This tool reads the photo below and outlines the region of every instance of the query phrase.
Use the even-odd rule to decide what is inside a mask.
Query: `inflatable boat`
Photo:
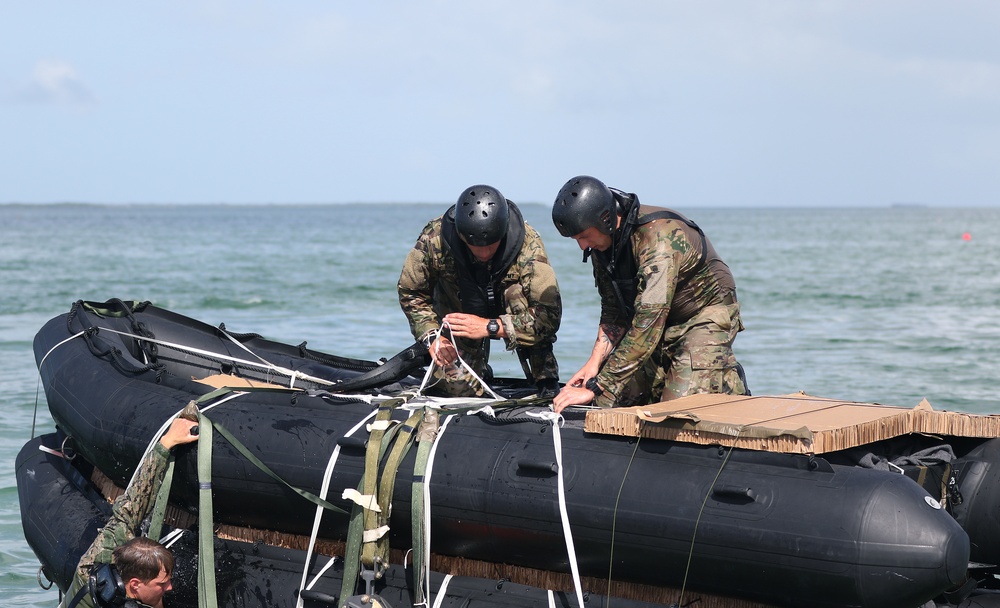
[[[556,416],[526,381],[496,381],[497,399],[441,399],[424,395],[426,352],[418,345],[380,363],[349,359],[209,325],[146,303],[113,300],[103,303],[79,302],[39,330],[33,346],[49,409],[57,427],[59,453],[74,453],[75,471],[93,470],[124,487],[145,451],[173,416],[194,402],[205,425],[215,428],[210,470],[211,524],[259,531],[340,544],[348,566],[324,593],[342,603],[356,590],[399,591],[399,602],[424,601],[414,577],[394,576],[398,555],[411,556],[434,572],[455,571],[482,587],[483,581],[561,580],[573,606],[585,601],[588,590],[621,598],[620,589],[667,590],[649,605],[686,604],[684,592],[731,598],[734,605],[912,608],[933,600],[955,606],[971,597],[988,598],[1000,558],[998,440],[961,438],[952,446],[956,456],[940,486],[953,497],[949,503],[907,475],[855,466],[844,455],[785,454],[584,432],[584,410]],[[195,449],[178,451],[170,502],[181,513],[206,515]],[[45,519],[24,529],[43,566],[67,535],[76,555],[89,534],[46,529]],[[294,605],[320,567],[307,551],[299,578],[269,588],[268,605]],[[18,479],[25,518],[25,496],[38,491],[39,477],[22,475],[19,460]],[[61,587],[68,582],[65,555],[46,571]],[[93,513],[80,499],[68,512]],[[907,451],[936,438],[913,437]],[[541,593],[552,585],[526,585],[527,593]]]
[[[92,483],[85,463],[61,452],[63,438],[49,433],[27,442],[17,457],[16,472],[24,532],[39,559],[46,577],[64,591],[68,587],[78,561],[110,514],[110,504]],[[343,566],[334,556],[317,554],[313,557],[324,562],[334,561],[333,567],[303,588],[302,575],[307,557],[306,551],[256,540],[248,542],[217,535],[213,537],[219,605],[229,607],[293,608],[300,599],[302,608],[330,608],[337,605],[342,586]],[[576,606],[571,594],[519,584],[503,578],[488,579],[447,575],[431,571],[430,587],[434,595],[434,605],[443,608],[520,608],[526,606],[547,606],[569,608]],[[182,530],[167,544],[175,557],[174,589],[168,596],[167,607],[197,607],[198,538],[189,530]],[[379,586],[382,607],[395,608],[413,605],[412,574],[399,563],[388,567]],[[656,608],[661,605],[616,596],[613,605],[622,608]],[[351,608],[372,608],[371,603],[363,604],[358,600]],[[596,606],[600,602],[587,596],[587,604]]]

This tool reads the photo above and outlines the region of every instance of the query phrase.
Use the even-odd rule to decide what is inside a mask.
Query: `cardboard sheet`
[[[788,395],[756,397],[709,394],[701,394],[645,406],[589,411],[586,417],[585,430],[593,433],[664,439],[702,444],[712,444],[787,453],[822,453],[844,449],[911,433],[921,433],[945,436],[1000,437],[1000,417],[933,410],[925,400],[913,408],[845,401],[797,393]]]
[[[257,381],[228,374],[216,374],[202,378],[191,378],[195,381],[216,388],[231,387],[229,388],[252,387],[288,388],[282,385]]]

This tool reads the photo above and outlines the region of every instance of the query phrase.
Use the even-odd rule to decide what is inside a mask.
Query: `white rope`
[[[263,363],[270,365],[269,362],[240,342],[223,329],[221,327],[217,330],[236,345]],[[289,388],[294,388],[294,377],[292,377],[289,384]]]
[[[424,472],[424,507],[423,511],[424,543],[423,549],[425,572],[425,595],[430,601],[430,571],[431,539],[431,507],[430,484],[433,471],[433,466],[437,448],[446,429],[455,415],[448,415],[445,419],[438,430],[430,451],[426,468]],[[438,596],[435,606],[439,605],[443,596],[443,590],[450,578],[446,577]]]
[[[457,356],[456,360],[472,377],[487,392],[492,396],[494,400],[503,400],[469,365],[462,356],[457,344],[454,344]],[[420,385],[417,390],[417,395],[421,395],[426,388],[428,388],[428,383],[434,369],[438,366],[432,357],[431,362]],[[446,322],[437,330],[433,330],[434,339],[431,344],[431,347],[440,340],[442,331],[447,328],[450,332],[450,327]]]
[[[309,568],[319,531],[324,510],[322,506],[317,506],[312,530],[305,560],[303,573],[299,589],[311,589],[334,562],[337,556],[332,557],[327,564],[307,585],[306,580],[308,576]],[[320,494],[320,498],[326,500],[333,471],[342,448],[339,441],[333,450],[325,471]],[[344,437],[350,437],[361,428],[373,417],[377,414],[379,410],[373,410],[346,433]],[[302,608],[303,602],[300,594],[296,602],[296,608]]]
[[[554,594],[553,590],[548,590],[547,593],[548,604],[549,608],[556,608],[556,606]]]
[[[563,416],[551,411],[527,412],[528,415],[549,421],[553,429],[553,440],[557,466],[558,501],[564,536],[566,542],[567,552],[577,598],[580,608],[584,607],[582,588],[576,554],[566,505],[564,483],[564,475],[562,461],[562,450],[560,428],[564,422]]]
[[[38,365],[39,373],[48,356],[57,348],[70,341],[75,338],[82,336],[87,332],[85,331],[81,331],[61,341],[55,345],[51,348],[49,350],[41,360]]]
[[[226,360],[231,362],[248,366],[270,370],[282,375],[288,376],[293,382],[297,378],[309,381],[326,386],[334,386],[335,382],[315,377],[270,363],[262,359],[263,363],[260,363],[187,346],[123,332],[105,327],[101,327],[100,331],[105,331],[147,342],[156,344],[180,351],[218,359]]]

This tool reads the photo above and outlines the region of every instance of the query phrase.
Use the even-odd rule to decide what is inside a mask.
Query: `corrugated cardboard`
[[[589,411],[586,417],[585,430],[593,433],[664,439],[702,444],[714,444],[774,452],[819,454],[848,448],[911,433],[921,433],[947,436],[1000,437],[1000,417],[933,410],[926,400],[914,408],[845,401],[797,393],[788,395],[755,397],[711,394],[700,394],[645,406]]]

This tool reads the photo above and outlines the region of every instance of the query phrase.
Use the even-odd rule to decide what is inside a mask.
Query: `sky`
[[[740,0],[320,1],[182,0],[124,3],[33,1],[0,4],[0,202],[221,203],[452,202],[469,184],[488,183],[516,202],[550,202],[572,176],[590,174],[651,204],[679,207],[883,206],[899,203],[970,207],[1000,206],[1000,6],[995,0]]]

